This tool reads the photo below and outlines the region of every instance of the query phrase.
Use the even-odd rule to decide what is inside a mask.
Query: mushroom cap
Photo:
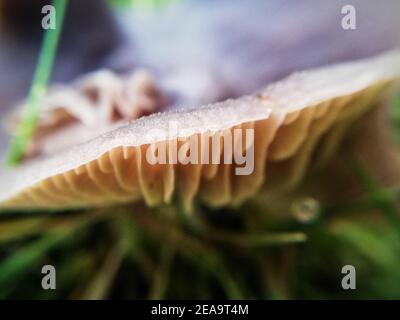
[[[253,94],[236,99],[190,109],[160,113],[141,118],[89,141],[75,146],[51,156],[30,160],[16,168],[2,168],[0,172],[0,209],[44,208],[49,209],[100,206],[144,200],[149,206],[170,202],[176,194],[188,211],[195,197],[213,207],[238,204],[249,198],[263,186],[270,188],[272,192],[292,187],[301,180],[311,161],[328,158],[348,128],[387,95],[388,90],[400,77],[400,51],[393,51],[372,58],[296,73]],[[224,163],[224,144],[227,134],[233,136],[234,129],[254,129],[254,171],[248,175],[237,175],[236,170],[244,165],[237,163]],[[151,164],[146,157],[148,150],[161,150],[176,151],[183,146],[189,149],[195,145],[198,159],[209,151],[210,142],[214,137],[222,143],[216,152],[221,164],[211,163],[174,163],[172,153],[167,153],[168,161],[164,164]],[[171,130],[171,124],[176,125],[178,130]]]

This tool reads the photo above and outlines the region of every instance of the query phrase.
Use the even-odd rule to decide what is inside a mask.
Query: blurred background
[[[375,181],[368,168],[350,161],[349,172],[365,191],[357,198],[344,199],[328,205],[313,198],[293,199],[293,213],[271,212],[261,196],[237,209],[212,210],[199,205],[193,217],[185,216],[173,207],[150,209],[140,205],[69,212],[8,212],[0,215],[0,298],[69,299],[202,298],[310,299],[321,298],[400,298],[400,273],[400,220],[398,204],[399,188],[387,188]],[[231,0],[69,0],[50,83],[68,83],[89,72],[107,69],[123,74],[139,69],[150,71],[162,90],[170,97],[165,109],[186,108],[248,94],[295,71],[340,62],[368,57],[400,47],[400,2],[396,0],[338,0],[326,2],[314,0],[251,0],[247,1]],[[5,130],[8,115],[28,94],[40,52],[43,36],[41,8],[50,2],[45,0],[0,0],[0,116],[4,123],[0,136],[0,154],[5,155],[9,145],[9,136]],[[57,272],[57,290],[44,291],[41,287],[41,267],[46,264],[55,265]],[[357,272],[357,290],[344,291],[341,286],[342,265],[355,265]],[[391,103],[389,124],[393,140],[400,138],[400,98]],[[342,29],[342,7],[351,4],[356,8],[356,30]]]

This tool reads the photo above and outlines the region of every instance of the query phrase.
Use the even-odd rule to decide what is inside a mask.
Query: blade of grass
[[[394,196],[377,182],[374,177],[370,175],[368,171],[364,167],[361,161],[354,157],[350,159],[349,158],[348,162],[353,171],[360,181],[362,185],[368,193],[375,207],[380,209],[385,215],[390,222],[400,231],[400,218],[397,210]]]
[[[215,241],[234,245],[240,247],[252,248],[269,246],[299,243],[305,242],[307,240],[307,236],[302,232],[280,233],[273,233],[261,234],[247,235],[237,234],[225,232],[213,232],[206,235],[211,239]]]
[[[160,265],[154,276],[154,280],[150,291],[149,298],[151,300],[159,300],[164,298],[167,290],[170,274],[172,264],[174,256],[176,252],[176,237],[173,230],[172,230],[171,234],[167,236],[166,242],[164,244],[161,251],[161,258]]]
[[[16,165],[21,161],[27,146],[33,134],[37,124],[39,116],[40,103],[45,95],[54,61],[54,59],[62,27],[68,0],[54,0],[54,5],[56,13],[56,28],[46,30],[36,69],[34,75],[32,83],[21,123],[20,123],[15,136],[11,143],[7,160],[8,165]]]
[[[31,217],[20,219],[15,219],[0,221],[0,245],[4,245],[8,242],[18,240],[34,235],[63,232],[74,228],[78,225],[84,223],[90,224],[102,219],[108,219],[108,212],[104,212],[103,210],[93,210],[85,213],[66,216],[52,216],[44,217],[46,216]]]
[[[302,232],[290,232],[248,233],[242,233],[217,230],[200,219],[198,224],[198,228],[197,232],[199,236],[205,239],[210,239],[215,242],[224,244],[228,244],[239,247],[248,248],[263,248],[263,247],[280,245],[297,243],[301,243],[307,241],[307,235]]]
[[[31,218],[18,220],[6,221],[0,223],[0,244],[3,245],[8,242],[23,238],[33,234],[37,230],[38,230],[45,220],[45,218]]]
[[[358,252],[362,256],[366,258],[371,263],[372,263],[383,270],[393,270],[397,269],[398,263],[397,255],[393,251],[392,249],[379,233],[374,232],[370,227],[342,220],[344,221],[337,221],[330,226],[330,231],[337,237],[345,241],[348,245],[348,250],[353,249],[353,252]]]
[[[121,210],[120,214],[117,214],[113,220],[115,227],[115,231],[119,234],[120,238],[121,246],[126,249],[127,259],[137,264],[140,270],[143,274],[148,280],[152,279],[156,269],[156,265],[147,251],[143,247],[143,238],[142,231],[136,223],[128,210],[126,208]]]
[[[78,298],[85,300],[100,300],[108,298],[114,280],[117,273],[120,268],[122,262],[125,255],[125,248],[118,243],[110,252],[107,256],[102,266],[96,274],[94,275],[84,293]]]
[[[56,247],[63,244],[67,239],[73,239],[72,236],[83,230],[90,224],[99,221],[99,218],[107,218],[107,215],[97,216],[99,215],[94,214],[72,220],[68,226],[64,225],[61,225],[57,228],[51,228],[44,233],[42,237],[18,250],[14,251],[11,255],[0,262],[0,289],[30,270],[40,261],[47,252]]]
[[[42,256],[52,248],[59,244],[63,242],[70,233],[65,233],[61,234],[55,234],[50,236],[46,236],[21,249],[17,251],[10,257],[3,261],[0,265],[0,287],[6,287],[13,281],[29,270],[34,265],[40,260]]]

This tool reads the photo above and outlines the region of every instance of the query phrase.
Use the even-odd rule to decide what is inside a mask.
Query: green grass
[[[34,75],[25,108],[23,111],[23,116],[17,130],[16,135],[12,141],[9,149],[7,161],[8,165],[15,165],[19,163],[23,157],[37,125],[40,112],[40,105],[44,96],[45,96],[53,65],[55,58],[56,51],[62,29],[64,17],[68,1],[69,0],[54,0],[54,5],[56,12],[56,28],[46,30],[36,69]]]
[[[190,224],[181,222],[173,206],[156,209],[149,209],[141,205],[126,206],[95,212],[90,211],[58,214],[39,217],[38,223],[24,226],[22,218],[13,227],[13,233],[21,233],[21,237],[4,237],[0,249],[0,296],[6,298],[123,298],[127,299],[140,298],[160,299],[167,298],[225,298],[229,299],[248,298],[272,299],[305,298],[400,298],[400,289],[396,284],[400,279],[398,272],[400,265],[400,242],[399,223],[386,213],[385,201],[380,200],[380,189],[362,169],[354,175],[367,187],[369,201],[367,206],[355,207],[343,207],[332,212],[323,207],[320,218],[307,225],[291,219],[275,220],[266,213],[262,205],[249,203],[237,210],[212,211],[198,206]],[[43,264],[53,264],[57,270],[57,290],[44,292],[40,287],[40,269]],[[347,264],[355,265],[357,272],[357,290],[349,292],[341,289],[341,267]],[[10,216],[0,221],[0,225],[15,221],[15,217]],[[396,200],[389,200],[390,205],[396,206]]]

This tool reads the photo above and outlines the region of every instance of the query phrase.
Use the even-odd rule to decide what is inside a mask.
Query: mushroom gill
[[[144,200],[149,207],[171,202],[175,195],[189,211],[195,198],[213,207],[241,204],[263,187],[267,193],[284,192],[297,184],[311,165],[329,158],[349,128],[390,93],[392,87],[400,79],[400,51],[394,51],[373,58],[296,73],[281,81],[270,85],[252,95],[188,110],[165,112],[144,117],[83,143],[46,157],[29,160],[16,169],[2,169],[0,176],[0,208],[53,208],[67,208],[109,205],[115,203]],[[227,136],[237,128],[253,130],[254,138],[251,142],[254,152],[254,169],[250,175],[237,175],[235,170],[243,165],[233,161],[226,162],[224,150],[232,141],[225,144]],[[218,158],[220,163],[175,163],[172,158],[175,150],[184,147],[187,151],[196,141],[197,161],[210,151],[210,141],[216,137],[221,143],[217,153],[209,156]],[[147,151],[161,150],[167,148],[167,163],[150,164],[146,157]],[[171,132],[171,123],[178,125],[179,130]],[[249,144],[244,150],[249,151]]]

